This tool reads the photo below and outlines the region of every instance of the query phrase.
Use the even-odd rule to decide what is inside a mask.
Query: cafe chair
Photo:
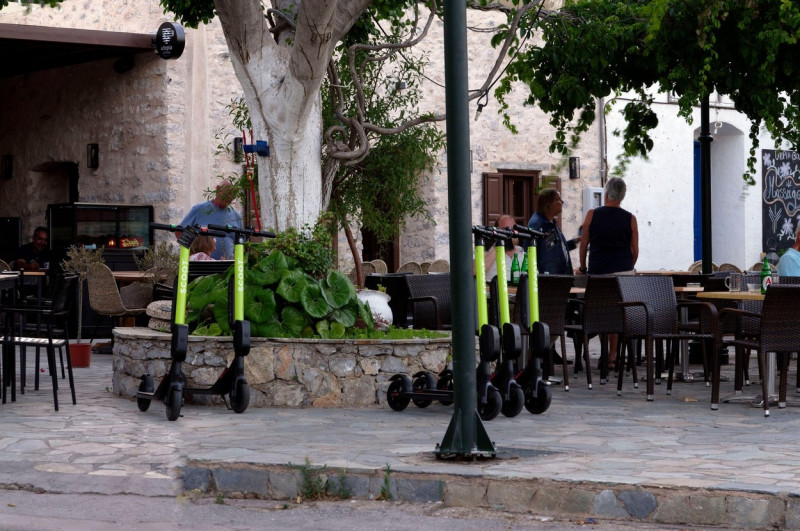
[[[578,339],[576,350],[576,366],[577,359],[582,353],[586,369],[587,384],[589,389],[593,388],[589,350],[589,342],[592,337],[599,336],[601,349],[600,362],[600,383],[605,384],[608,378],[608,334],[622,334],[624,331],[622,309],[618,305],[620,301],[619,287],[614,276],[606,275],[592,275],[587,277],[586,290],[583,299],[572,299],[571,302],[579,307],[579,323],[565,325],[565,330]],[[620,351],[617,358],[617,364],[621,378],[625,364],[621,355],[625,348],[625,342],[620,340],[618,344]],[[634,385],[638,388],[638,377],[636,371],[636,364],[632,363],[631,369],[633,373]]]
[[[702,260],[698,260],[689,266],[688,270],[689,272],[698,273],[702,271]],[[720,271],[720,266],[713,262],[712,263],[712,271]]]
[[[777,284],[767,290],[760,314],[738,309],[724,309],[720,312],[723,317],[727,315],[745,316],[758,322],[758,334],[751,338],[736,338],[722,342],[725,347],[733,346],[739,352],[744,349],[755,350],[758,356],[758,364],[761,375],[764,415],[769,416],[770,401],[768,392],[766,360],[765,355],[769,353],[776,353],[776,368],[779,372],[779,385],[778,408],[786,408],[786,399],[789,358],[790,353],[800,353],[800,286]],[[718,388],[714,392],[718,399]],[[741,360],[737,354],[737,363]]]
[[[120,325],[123,317],[134,317],[145,312],[147,305],[153,300],[153,291],[152,286],[146,283],[136,282],[122,288],[118,288],[112,272],[105,264],[93,264],[90,268],[87,278],[87,283],[90,308],[98,314],[117,318]]]
[[[726,271],[742,273],[742,270],[737,266],[733,264],[729,263],[723,263],[719,265],[718,271]]]
[[[412,326],[416,329],[423,329],[438,330],[451,328],[450,273],[445,273],[437,275],[404,275],[408,287],[409,297],[408,302],[411,308],[412,320]]]
[[[676,354],[679,340],[700,340],[702,344],[704,379],[708,382],[707,346],[710,342],[713,350],[719,351],[720,335],[716,326],[718,320],[716,308],[712,304],[698,301],[677,301],[672,278],[668,276],[654,275],[643,275],[639,276],[617,276],[621,301],[619,305],[623,308],[624,337],[628,340],[643,340],[645,344],[646,380],[646,397],[648,401],[654,400],[654,383],[660,379],[661,367],[655,367],[656,354],[661,360],[664,352],[663,343],[667,340],[671,346],[667,350],[666,362],[668,370],[667,395],[671,394]],[[696,308],[700,314],[699,327],[692,325],[687,326],[680,322],[679,307]],[[712,371],[712,381],[715,375],[719,371]]]
[[[54,409],[58,412],[58,373],[56,365],[55,348],[64,348],[66,365],[72,400],[72,405],[76,404],[75,389],[69,345],[69,335],[68,322],[70,318],[78,284],[78,275],[68,275],[57,278],[52,300],[49,304],[23,304],[7,306],[3,308],[10,320],[15,315],[23,316],[21,323],[35,318],[44,329],[44,337],[35,336],[31,337],[22,335],[23,329],[18,335],[10,331],[14,328],[6,328],[12,335],[3,339],[14,345],[20,346],[21,357],[20,361],[21,383],[24,382],[25,359],[22,354],[24,347],[31,346],[46,349],[48,369],[52,380]],[[10,356],[5,356],[5,371],[11,370],[10,381],[12,388],[12,401],[14,397],[13,351]],[[38,374],[39,360],[37,352],[36,365],[36,387],[38,390]],[[5,386],[2,400],[5,402]],[[4,377],[9,381],[9,373]],[[64,363],[62,358],[62,372]]]
[[[385,261],[380,259],[375,259],[371,261],[375,269],[375,273],[380,274],[388,274],[388,267]]]
[[[419,263],[410,261],[401,265],[397,270],[398,273],[402,273],[421,274],[421,267]]]
[[[0,271],[9,271],[12,269],[11,268],[8,263],[3,260],[0,259]]]
[[[429,261],[425,261],[420,263],[420,273],[425,274],[429,273],[428,272],[432,262]]]
[[[427,273],[437,273],[450,272],[450,265],[448,261],[443,259],[439,259],[432,262],[429,267]]]
[[[753,272],[757,272],[760,274],[761,271],[763,266],[763,260],[762,262],[758,262],[754,264],[753,265],[749,270],[749,271]],[[777,267],[774,265],[770,263],[768,263],[768,264],[772,273],[777,271]]]

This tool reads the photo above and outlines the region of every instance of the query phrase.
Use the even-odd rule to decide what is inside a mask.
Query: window
[[[501,215],[508,214],[514,217],[516,222],[521,225],[526,225],[535,211],[538,198],[538,193],[542,188],[553,187],[560,191],[560,178],[551,176],[542,176],[540,171],[523,171],[516,170],[483,174],[483,225],[493,225]]]

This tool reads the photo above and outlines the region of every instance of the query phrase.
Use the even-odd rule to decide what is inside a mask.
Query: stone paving
[[[434,449],[443,437],[452,416],[452,408],[434,404],[423,410],[412,405],[398,413],[381,406],[359,409],[328,409],[250,408],[241,416],[222,408],[186,405],[178,422],[167,422],[162,403],[153,403],[148,413],[139,412],[134,402],[111,394],[111,356],[94,354],[91,368],[75,369],[78,405],[71,405],[66,381],[60,381],[60,412],[53,412],[50,380],[45,376],[40,391],[32,390],[32,368],[28,372],[29,389],[14,402],[0,405],[0,487],[55,492],[173,496],[185,491],[283,499],[295,498],[306,459],[331,477],[342,477],[354,497],[375,498],[387,489],[395,499],[440,500],[449,505],[470,505],[561,515],[627,519],[669,524],[718,525],[734,528],[800,528],[800,409],[772,407],[770,418],[748,404],[722,403],[715,413],[709,407],[710,389],[701,382],[675,383],[672,396],[665,396],[665,384],[656,387],[656,401],[646,403],[643,385],[634,390],[629,377],[619,398],[614,384],[587,389],[583,374],[572,379],[569,393],[554,385],[552,407],[541,416],[523,412],[514,419],[500,417],[484,425],[499,452],[497,458],[454,461],[434,459]],[[733,383],[723,383],[722,397],[731,394]],[[756,385],[745,391],[759,392]]]

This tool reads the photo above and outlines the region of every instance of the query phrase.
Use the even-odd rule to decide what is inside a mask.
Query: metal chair
[[[105,264],[95,264],[90,267],[87,280],[89,303],[92,310],[101,315],[117,317],[120,324],[123,317],[132,317],[144,313],[148,304],[153,301],[153,289],[151,285],[139,282],[135,282],[127,286],[118,288],[112,272]]]
[[[450,272],[450,266],[449,261],[443,259],[439,259],[432,262],[429,267],[427,273],[437,273]]]
[[[412,323],[414,328],[422,328],[434,330],[451,328],[450,277],[449,273],[435,275],[406,275],[405,278],[410,296],[408,300],[413,317]]]
[[[69,347],[69,336],[68,321],[70,317],[78,283],[78,275],[66,275],[58,278],[51,303],[46,305],[32,304],[23,304],[4,307],[7,319],[13,319],[15,314],[35,318],[44,326],[46,337],[30,337],[12,333],[13,326],[7,326],[6,330],[14,336],[4,337],[4,341],[21,347],[32,346],[39,348],[46,347],[48,370],[52,379],[54,408],[58,412],[58,374],[55,357],[55,349],[64,347],[67,371],[73,405],[77,404],[76,399],[71,357]],[[6,402],[6,383],[10,383],[12,390],[12,402],[15,398],[15,379],[13,367],[13,351],[3,359],[6,373],[3,383],[3,402]],[[24,357],[21,353],[21,382],[24,382]],[[36,365],[36,386],[38,389],[38,371],[39,359],[37,354]]]
[[[765,376],[761,377],[764,415],[769,416],[769,399],[765,358],[766,353],[776,353],[777,369],[780,373],[778,404],[779,408],[786,408],[786,393],[788,374],[789,354],[800,352],[800,285],[773,285],[767,290],[760,314],[743,310],[726,308],[720,312],[722,316],[731,315],[744,316],[759,321],[758,335],[753,338],[736,338],[724,341],[722,345],[735,347],[738,352],[744,349],[757,350],[759,370]],[[712,391],[718,398],[718,382],[716,382],[717,388]],[[737,363],[741,359],[737,355]]]
[[[404,273],[421,274],[421,268],[420,264],[416,262],[410,261],[411,262],[406,262],[396,269],[398,273]]]
[[[720,338],[716,325],[718,319],[716,308],[708,303],[696,301],[677,301],[672,280],[669,276],[653,275],[651,276],[618,276],[617,281],[623,309],[624,335],[628,341],[639,339],[645,341],[645,352],[647,376],[647,387],[646,396],[648,401],[654,400],[654,383],[660,379],[660,367],[654,372],[655,353],[661,358],[663,351],[663,341],[671,341],[671,347],[667,351],[666,361],[668,369],[667,395],[671,394],[674,369],[674,360],[679,340],[697,339],[703,341],[704,375],[708,383],[708,376],[706,350],[706,342],[713,342],[712,349],[718,350]],[[687,329],[680,323],[678,310],[680,306],[697,308],[701,311],[700,326]],[[622,387],[618,385],[618,394]],[[712,374],[719,374],[715,369]]]

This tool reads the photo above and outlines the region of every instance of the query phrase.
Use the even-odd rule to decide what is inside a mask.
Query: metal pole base
[[[472,446],[472,441],[465,441],[461,439],[462,433],[462,414],[464,410],[456,408],[447,430],[441,443],[436,446],[435,454],[438,459],[453,458],[476,457],[496,457],[497,451],[493,443],[490,439],[484,427],[481,419],[477,411],[474,411],[476,432],[474,439],[475,446]],[[465,448],[465,446],[470,446],[470,448]]]

